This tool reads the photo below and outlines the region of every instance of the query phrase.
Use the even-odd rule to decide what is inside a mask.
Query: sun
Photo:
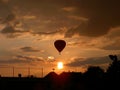
[[[63,62],[58,62],[57,65],[58,70],[59,69],[63,69]]]

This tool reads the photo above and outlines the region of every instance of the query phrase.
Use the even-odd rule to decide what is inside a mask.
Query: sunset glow
[[[58,62],[57,66],[59,70],[60,69],[63,69],[63,62]]]
[[[0,75],[5,76],[13,76],[13,71],[14,71],[14,76],[17,76],[18,72],[25,76],[29,75],[27,69],[30,66],[31,74],[40,77],[43,70],[38,71],[36,68],[44,68],[44,76],[51,71],[51,68],[57,68],[58,72],[65,71],[71,71],[76,70],[82,72],[87,69],[88,65],[93,66],[100,66],[106,70],[108,66],[111,62],[108,56],[110,54],[116,55],[120,58],[120,9],[119,11],[120,5],[119,6],[120,0],[92,0],[94,1],[88,0],[0,0],[0,43],[1,41],[0,48]],[[57,48],[55,42],[60,40],[64,40],[66,42],[63,44],[58,44],[60,48]],[[13,66],[15,70],[13,70]]]

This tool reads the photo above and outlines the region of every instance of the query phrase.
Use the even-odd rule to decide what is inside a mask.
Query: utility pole
[[[41,68],[42,72],[42,77],[43,79],[43,75],[44,71],[43,73],[43,68]]]
[[[13,78],[14,76],[14,65],[13,67]]]
[[[30,75],[30,68],[28,66],[28,78]]]

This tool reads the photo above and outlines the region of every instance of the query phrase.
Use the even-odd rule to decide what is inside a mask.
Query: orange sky
[[[60,61],[64,62],[64,66],[63,71],[83,71],[90,65],[96,65],[100,66],[104,69],[110,63],[109,54],[116,54],[120,57],[119,53],[120,53],[120,10],[119,0],[62,0],[0,0],[0,43],[1,41],[0,48],[0,74],[3,75],[13,76],[12,70],[15,66],[15,75],[22,72],[24,76],[28,74],[28,67],[32,68],[31,69],[31,74],[41,76],[41,68],[43,68],[45,74],[49,73],[54,67],[56,72],[61,72],[62,71],[57,69],[57,62]],[[60,56],[54,45],[54,41],[58,39],[62,39],[66,41],[66,46]],[[26,68],[20,70],[18,68]]]

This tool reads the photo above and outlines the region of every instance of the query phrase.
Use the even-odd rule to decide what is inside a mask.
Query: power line
[[[44,76],[44,70],[42,66],[42,68],[38,68],[32,67],[34,68],[26,67],[22,67],[8,66],[0,66],[1,71],[2,69],[5,70],[4,69],[12,69],[12,71],[10,70],[10,71],[11,75],[10,76],[12,75],[12,77],[15,77],[16,72],[18,72],[18,69],[27,70],[26,73],[26,75],[27,73],[29,77],[31,75],[31,71],[34,70],[40,70],[41,75],[39,76],[42,77]],[[3,72],[2,70],[3,74],[4,74],[4,70]],[[8,72],[8,74],[9,74],[9,73]],[[8,70],[8,71],[9,71],[9,70]]]

